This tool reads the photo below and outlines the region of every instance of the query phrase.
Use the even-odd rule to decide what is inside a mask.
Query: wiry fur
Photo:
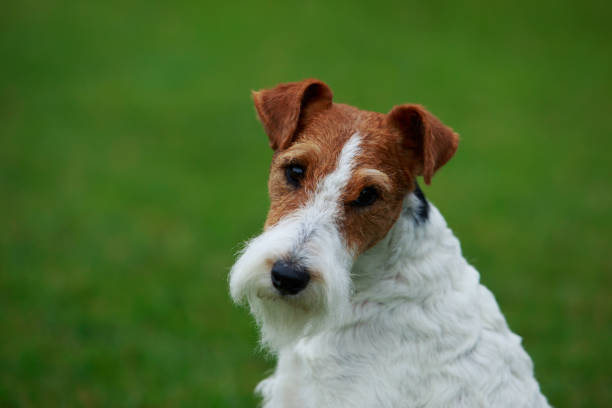
[[[230,293],[236,302],[246,299],[262,331],[262,343],[279,357],[275,373],[257,386],[265,408],[420,407],[548,407],[535,379],[531,360],[521,346],[521,338],[510,331],[492,294],[479,283],[479,274],[462,256],[460,245],[436,208],[427,202],[413,182],[415,172],[431,179],[434,171],[451,157],[458,137],[422,108],[411,104],[392,110],[391,121],[379,114],[365,113],[361,117],[353,107],[329,105],[331,94],[323,83],[315,81],[319,101],[316,119],[325,123],[317,129],[316,120],[303,125],[303,135],[283,134],[282,129],[268,123],[265,128],[274,129],[271,142],[291,151],[289,138],[313,143],[318,154],[306,160],[313,167],[301,190],[283,188],[282,163],[271,168],[272,206],[265,232],[249,242],[230,273]],[[280,259],[292,259],[310,272],[310,283],[297,295],[281,295],[271,284],[270,271],[273,264]],[[287,106],[294,121],[303,121],[295,101],[281,104],[274,101],[301,99],[313,80],[281,86],[271,92],[274,110]],[[397,194],[381,193],[380,203],[364,209],[352,209],[350,196],[365,175],[374,183]],[[257,93],[256,103],[263,122],[270,117],[286,118],[282,112],[267,113],[265,103],[271,103],[265,92]],[[394,159],[394,154],[406,154],[412,159],[408,162]],[[359,131],[348,132],[353,122],[364,123]],[[324,165],[320,158],[325,155],[331,165]],[[339,149],[331,141],[341,141]],[[401,142],[408,150],[398,148]],[[405,165],[401,172],[395,167]]]

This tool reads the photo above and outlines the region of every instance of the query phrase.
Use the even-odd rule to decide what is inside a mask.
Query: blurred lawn
[[[167,406],[246,407],[256,404],[251,390],[274,364],[255,351],[257,333],[246,311],[235,308],[228,298],[226,276],[239,242],[259,232],[267,210],[266,177],[271,152],[252,108],[249,90],[314,76],[329,83],[339,101],[386,113],[395,103],[421,102],[463,135],[459,153],[426,190],[460,238],[467,258],[482,272],[482,279],[495,293],[513,329],[523,336],[545,394],[556,407],[612,407],[612,259],[610,255],[612,231],[612,120],[612,38],[610,2],[521,1],[493,8],[488,1],[452,2],[258,2],[220,6],[218,2],[50,2],[23,0],[3,4],[0,22],[0,401],[1,407],[163,407]]]

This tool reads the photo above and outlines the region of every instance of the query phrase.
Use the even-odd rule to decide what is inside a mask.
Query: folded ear
[[[388,125],[400,130],[403,136],[403,146],[415,152],[415,156],[418,160],[416,168],[417,175],[422,175],[426,184],[430,184],[432,176],[441,167],[454,155],[458,145],[459,137],[452,129],[446,126],[437,118],[420,105],[407,104],[394,107],[387,117]]]
[[[254,103],[259,117],[269,138],[272,149],[281,150],[288,148],[294,140],[295,135],[308,117],[314,113],[332,107],[332,93],[329,87],[321,81],[314,79],[308,79],[298,82],[279,84],[275,88],[252,92]]]

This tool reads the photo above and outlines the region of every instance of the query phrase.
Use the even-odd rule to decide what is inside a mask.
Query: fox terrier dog
[[[394,107],[387,115],[332,102],[332,92],[324,82],[310,79],[252,93],[255,107],[274,151],[268,185],[271,204],[262,234],[248,242],[231,270],[229,280],[231,296],[237,302],[247,301],[261,331],[261,343],[278,357],[275,372],[257,386],[265,408],[416,407],[549,407],[534,377],[532,361],[522,347],[520,337],[511,332],[491,292],[479,283],[479,274],[462,256],[460,245],[437,209],[426,200],[415,179],[420,175],[428,185],[436,171],[454,155],[458,145],[458,135],[420,105],[407,104]]]

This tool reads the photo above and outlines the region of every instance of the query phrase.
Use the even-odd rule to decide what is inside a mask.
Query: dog
[[[247,302],[261,330],[261,344],[278,358],[275,372],[256,387],[265,408],[385,407],[549,407],[533,374],[533,363],[521,345],[521,339],[510,330],[491,292],[479,283],[479,273],[463,258],[459,243],[435,206],[427,201],[416,180],[419,175],[429,185],[434,174],[456,153],[459,135],[420,105],[398,105],[385,115],[333,102],[331,89],[320,80],[310,79],[252,93],[254,105],[274,151],[268,185],[271,204],[262,234],[248,242],[229,273],[230,294],[236,303]]]

